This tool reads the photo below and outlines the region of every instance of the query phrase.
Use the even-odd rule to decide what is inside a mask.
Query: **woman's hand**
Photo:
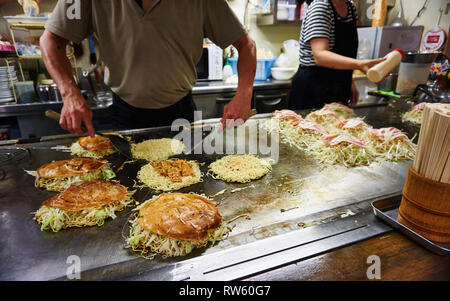
[[[357,64],[357,70],[359,70],[365,73],[366,74],[369,69],[378,64],[386,60],[386,58],[384,57],[382,58],[375,59],[369,60],[359,60]]]
[[[310,42],[315,61],[317,66],[334,69],[341,70],[360,70],[366,74],[369,69],[375,65],[383,62],[387,58],[382,58],[370,60],[359,60],[352,58],[343,56],[333,52],[329,50],[329,40],[325,38],[313,38]]]
[[[352,81],[351,96],[350,100],[350,104],[351,106],[356,105],[359,101],[359,94],[358,90],[354,81]]]

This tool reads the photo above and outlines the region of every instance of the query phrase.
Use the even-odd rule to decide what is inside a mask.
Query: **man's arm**
[[[232,120],[241,119],[245,121],[248,119],[251,108],[251,101],[253,93],[253,85],[256,72],[256,68],[257,64],[256,59],[256,44],[247,34],[232,45],[238,50],[239,54],[238,67],[237,65],[239,78],[237,91],[233,100],[224,107],[224,114],[221,122],[223,128],[226,128],[226,120]]]
[[[40,44],[41,50],[45,64],[49,73],[57,85],[63,99],[64,103],[61,114],[60,124],[62,128],[79,135],[84,134],[81,128],[83,122],[90,136],[95,136],[95,131],[92,124],[92,112],[77,86],[72,75],[72,67],[66,55],[66,47],[69,41],[46,30],[40,39]]]

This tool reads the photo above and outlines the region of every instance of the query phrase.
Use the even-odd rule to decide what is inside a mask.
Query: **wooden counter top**
[[[280,268],[244,279],[251,281],[290,281],[303,280],[326,281],[367,281],[366,271],[371,264],[365,263],[370,255],[376,255],[380,257],[381,263],[381,281],[450,281],[450,256],[440,256],[430,252],[397,232],[391,232],[355,244],[285,266]]]

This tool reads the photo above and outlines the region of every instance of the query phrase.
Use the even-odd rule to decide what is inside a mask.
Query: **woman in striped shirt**
[[[289,101],[289,108],[293,110],[320,108],[326,103],[339,102],[346,104],[356,104],[358,100],[358,93],[352,79],[353,70],[359,70],[365,73],[369,68],[385,59],[365,60],[357,60],[358,37],[356,25],[357,19],[355,4],[349,0],[299,0],[300,3],[307,2],[308,8],[302,27],[300,39],[300,67],[292,81],[292,86]]]

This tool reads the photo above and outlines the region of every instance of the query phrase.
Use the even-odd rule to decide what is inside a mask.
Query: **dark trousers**
[[[295,110],[321,109],[326,103],[337,102],[347,105],[351,95],[352,71],[342,70],[336,70],[325,68],[314,66],[316,67],[300,67],[292,80],[291,89],[289,97],[289,109]]]
[[[161,109],[142,109],[131,106],[117,95],[113,93],[113,103],[111,106],[113,126],[117,130],[124,130],[144,128],[167,126],[170,126],[175,119],[186,119],[190,122],[194,122],[194,111],[196,111],[196,106],[193,100],[191,91],[183,99],[171,106]]]

